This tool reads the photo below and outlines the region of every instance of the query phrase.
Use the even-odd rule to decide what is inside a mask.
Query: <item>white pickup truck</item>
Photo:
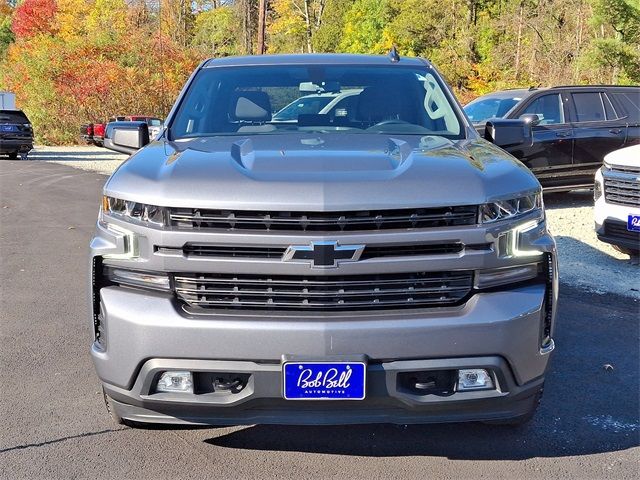
[[[605,156],[603,167],[596,172],[594,193],[595,203],[595,229],[600,240],[611,244],[618,250],[629,255],[636,256],[640,253],[640,145],[635,145],[614,151]]]

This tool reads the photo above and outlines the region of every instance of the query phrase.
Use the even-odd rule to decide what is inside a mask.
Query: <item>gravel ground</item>
[[[127,155],[120,154],[106,149],[89,145],[84,146],[61,147],[37,146],[29,154],[29,160],[47,161],[72,166],[84,170],[102,173],[108,175],[126,159]]]
[[[609,245],[598,241],[594,231],[593,203],[592,194],[589,190],[545,195],[549,225],[558,242],[561,282],[604,295],[611,292],[640,300],[640,270],[637,259],[630,259],[628,255],[619,253]],[[73,147],[46,147],[38,146],[30,155],[29,159],[60,163],[85,170],[109,174],[128,157],[105,149],[91,146]]]

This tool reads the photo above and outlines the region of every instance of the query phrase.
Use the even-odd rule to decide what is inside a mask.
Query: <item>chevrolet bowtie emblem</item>
[[[308,246],[298,246],[294,245],[287,248],[282,258],[283,261],[292,262],[309,263],[311,268],[333,268],[338,267],[341,262],[353,262],[358,261],[366,245],[338,245],[337,241],[331,242],[313,242]]]

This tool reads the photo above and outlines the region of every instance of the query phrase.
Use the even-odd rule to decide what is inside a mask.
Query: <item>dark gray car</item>
[[[145,123],[117,122],[108,125],[104,145],[118,151],[135,152],[108,180],[91,249],[91,353],[112,416],[123,423],[253,424],[258,423],[326,424],[380,422],[410,423],[471,420],[521,422],[530,418],[539,402],[552,350],[557,294],[556,245],[546,226],[540,184],[526,167],[492,143],[480,138],[434,67],[424,59],[349,55],[277,55],[215,59],[204,62],[191,76],[157,139],[149,144]],[[289,122],[272,122],[272,114],[310,90],[310,83],[318,94],[362,90],[338,115],[306,113]],[[493,142],[505,145],[530,142],[530,125],[518,120],[492,122],[487,130]]]

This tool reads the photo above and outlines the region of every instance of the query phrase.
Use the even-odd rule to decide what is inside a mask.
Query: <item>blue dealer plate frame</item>
[[[366,392],[366,366],[365,362],[349,361],[292,361],[283,364],[283,397],[287,400],[364,400]]]
[[[633,214],[629,214],[628,216],[627,225],[627,230],[629,231],[640,232],[640,215]]]

